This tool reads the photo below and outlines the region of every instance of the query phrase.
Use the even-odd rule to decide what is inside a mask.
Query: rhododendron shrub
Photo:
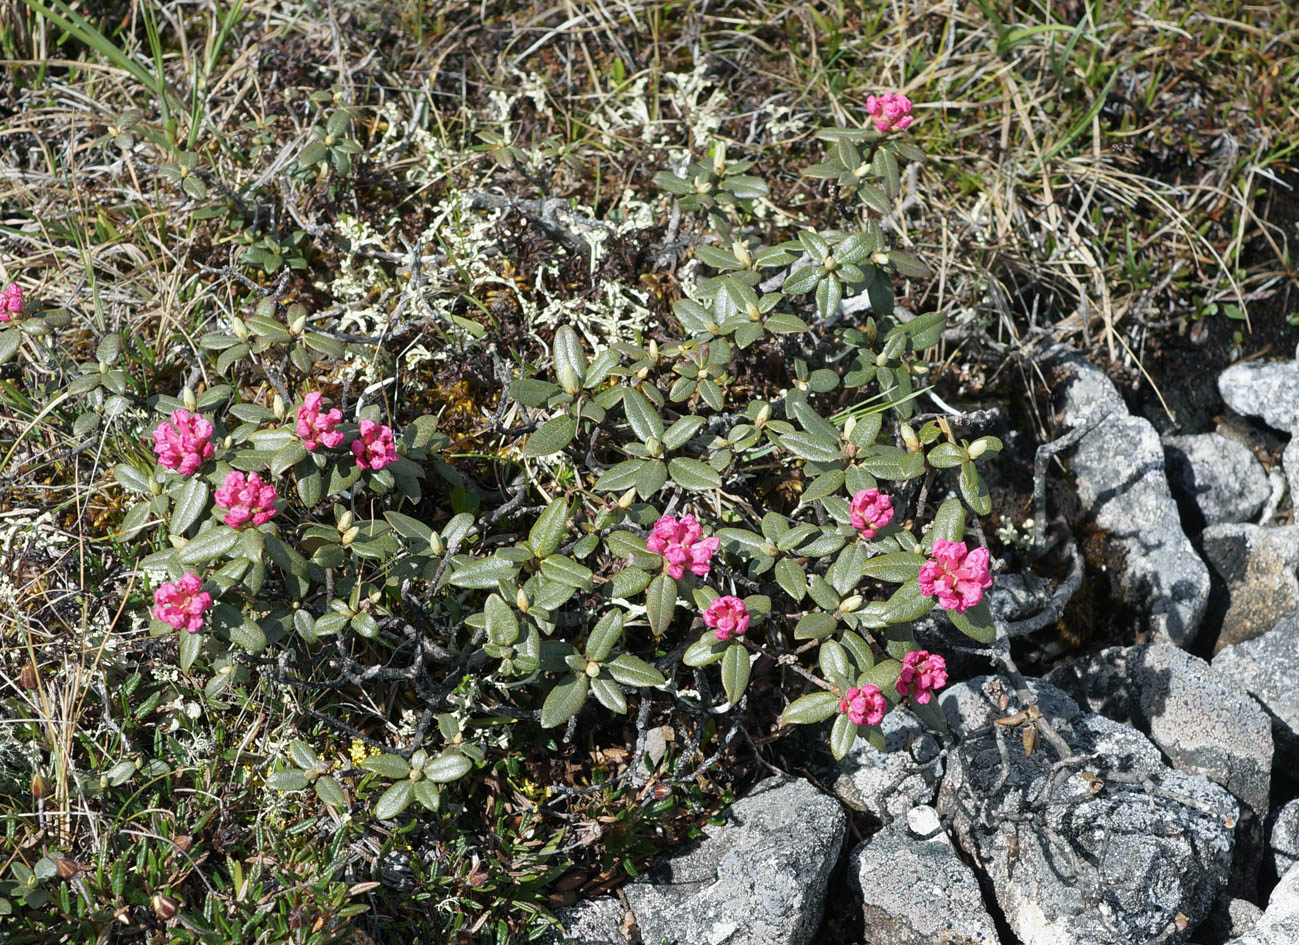
[[[894,314],[894,281],[929,277],[921,261],[894,246],[878,219],[900,195],[899,165],[924,157],[907,140],[911,103],[894,93],[868,103],[865,128],[825,130],[826,160],[806,169],[844,208],[835,230],[794,229],[770,246],[752,213],[766,187],[747,161],[731,161],[723,148],[654,180],[719,232],[694,250],[704,272],[653,338],[630,331],[616,341],[563,324],[510,350],[464,326],[446,357],[492,365],[509,383],[477,391],[449,437],[449,392],[422,390],[406,376],[354,380],[359,363],[378,373],[384,363],[370,341],[340,341],[302,308],[267,297],[217,321],[199,340],[205,385],[149,399],[154,454],[132,455],[114,467],[115,481],[135,496],[122,521],[122,539],[149,545],[139,567],[153,594],[154,631],[177,634],[183,669],[210,672],[209,698],[325,665],[355,686],[409,689],[428,702],[385,752],[361,763],[384,780],[372,813],[391,820],[413,804],[436,810],[442,788],[485,759],[477,718],[509,718],[511,730],[576,726],[580,717],[633,713],[648,701],[737,714],[779,698],[784,724],[829,723],[830,750],[841,758],[860,736],[882,748],[881,722],[902,704],[935,729],[945,725],[935,697],[949,681],[945,655],[920,648],[910,627],[932,611],[984,645],[994,630],[985,599],[994,564],[965,525],[991,508],[979,470],[1001,447],[993,437],[964,438],[945,416],[916,417],[916,391],[931,384],[930,357],[946,324],[942,313]],[[323,803],[342,808],[350,796],[303,745],[275,782],[288,791],[314,786]],[[841,318],[841,304],[867,293],[866,317]],[[448,406],[420,415],[410,398]],[[498,726],[494,745],[515,737]]]

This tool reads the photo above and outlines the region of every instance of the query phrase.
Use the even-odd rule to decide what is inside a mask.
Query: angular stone
[[[1268,713],[1273,725],[1273,736],[1278,755],[1273,767],[1279,770],[1292,770],[1299,761],[1299,675],[1299,618],[1290,617],[1280,621],[1275,627],[1260,636],[1224,648],[1214,656],[1211,664],[1216,671],[1254,696]]]
[[[1125,567],[1118,580],[1124,598],[1142,611],[1156,637],[1184,647],[1191,643],[1199,627],[1209,592],[1209,573],[1182,530],[1179,514],[1166,480],[1163,447],[1149,421],[1129,415],[1111,381],[1096,368],[1077,360],[1060,371],[1068,375],[1062,382],[1064,423],[1072,429],[1087,429],[1070,454],[1070,466],[1076,480],[1080,504],[1125,558]]]
[[[1255,517],[1270,495],[1270,485],[1264,467],[1241,441],[1216,433],[1194,435],[1165,437],[1162,442],[1170,487],[1182,510],[1184,522],[1193,522],[1196,529],[1225,522],[1244,522]]]
[[[1167,769],[1156,747],[1134,728],[1079,710],[1065,694],[1042,682],[1030,683],[1038,707],[1078,760],[1058,768],[1056,747],[1041,735],[1032,754],[1025,754],[1021,729],[986,724],[1024,710],[1007,680],[982,676],[952,687],[939,698],[959,741],[941,785],[937,810],[952,823],[955,838],[991,883],[1006,920],[1023,945],[1122,945],[1172,934],[1181,920],[1194,927],[1209,913],[1228,876],[1238,805],[1230,794],[1203,777]],[[1010,697],[1004,711],[998,707],[1007,693]]]
[[[1293,865],[1299,861],[1299,798],[1287,802],[1274,812],[1269,824],[1268,841],[1270,864],[1272,868],[1272,878],[1285,876]]]
[[[666,941],[698,945],[740,945],[756,941],[773,945],[807,945],[820,926],[828,880],[842,844],[847,819],[839,803],[801,779],[770,778],[729,809],[725,825],[704,827],[706,839],[693,849],[671,855],[658,863],[644,878],[623,888],[645,943]]]
[[[1299,362],[1291,360],[1272,362],[1252,361],[1230,367],[1219,376],[1218,383],[1219,391],[1227,405],[1243,416],[1259,418],[1275,429],[1288,433],[1299,426]]]
[[[850,857],[849,882],[861,893],[864,905],[864,939],[874,945],[929,945],[937,942],[967,945],[999,945],[994,923],[984,907],[976,877],[955,851],[933,808],[919,805],[860,844]]]
[[[616,897],[606,896],[598,899],[586,900],[556,912],[556,917],[560,922],[566,934],[552,931],[547,937],[542,939],[542,945],[627,945],[628,939],[622,930],[627,911]]]
[[[1195,935],[1198,945],[1223,945],[1231,939],[1243,935],[1256,925],[1263,913],[1261,909],[1247,899],[1235,898],[1224,894],[1219,898],[1208,919],[1195,930]]]
[[[1299,437],[1292,437],[1282,452],[1281,461],[1291,500],[1292,505],[1299,506]]]
[[[1289,870],[1272,892],[1263,915],[1253,927],[1241,937],[1232,940],[1230,945],[1295,945],[1299,940],[1299,864]]]
[[[1228,604],[1215,650],[1256,637],[1272,628],[1283,618],[1299,615],[1299,526],[1263,527],[1247,524],[1223,524],[1206,528],[1200,538],[1205,559],[1226,585]]]
[[[937,741],[911,712],[899,707],[887,713],[881,726],[886,742],[886,751],[880,752],[862,737],[856,741],[852,750],[835,765],[838,775],[833,790],[850,807],[868,814],[874,823],[881,824],[901,816],[915,806],[932,804],[943,769],[941,760],[935,760],[941,751]],[[918,771],[907,773],[918,766],[924,766]]]

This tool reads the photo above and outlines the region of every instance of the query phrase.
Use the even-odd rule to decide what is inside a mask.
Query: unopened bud
[[[871,261],[878,266],[886,266],[889,262],[889,258],[887,254],[883,252],[877,252],[871,255]]]
[[[175,918],[179,911],[181,903],[174,897],[155,893],[151,900],[152,909],[160,919],[167,921]]]
[[[39,773],[34,773],[30,782],[30,789],[33,798],[38,800],[46,796],[49,790],[48,781]]]
[[[428,759],[427,751],[421,748],[415,751],[412,755],[409,764],[412,769],[423,769],[427,763]]]
[[[74,861],[65,857],[55,857],[53,861],[59,876],[64,879],[69,879],[76,875],[80,872],[80,866]]]
[[[657,437],[651,436],[646,440],[645,445],[647,453],[652,457],[657,457],[661,455],[663,451],[663,444]]]
[[[295,336],[300,336],[304,331],[307,319],[307,315],[303,313],[296,318],[290,323],[289,328],[290,333]]]
[[[283,399],[280,394],[276,393],[272,402],[272,410],[275,416],[279,420],[283,420],[286,412],[286,407]]]
[[[429,538],[430,550],[436,555],[441,555],[445,550],[445,545],[441,538],[437,533],[433,533]]]
[[[755,419],[754,425],[760,427],[766,424],[770,418],[771,410],[769,403],[764,403],[760,408]]]
[[[752,258],[747,249],[747,241],[735,241],[732,245],[732,253],[744,268],[749,268],[752,263]]]
[[[585,668],[585,673],[588,677],[593,679],[599,676],[600,672],[600,667],[597,661],[589,661]]]
[[[840,613],[851,613],[860,608],[863,602],[863,598],[859,595],[854,595],[845,599],[839,604],[838,609]]]
[[[633,487],[625,492],[618,500],[618,504],[619,508],[626,510],[630,508],[634,501],[635,497],[635,488]]]
[[[843,433],[844,440],[850,438],[858,422],[856,416],[850,416],[845,423]]]
[[[648,346],[649,360],[657,362],[659,355],[657,340],[651,339]]]
[[[231,316],[231,323],[232,331],[239,340],[246,342],[250,334],[248,329],[243,320],[236,316]]]
[[[527,593],[521,586],[516,593],[516,605],[519,610],[525,614],[529,613],[530,603]]]
[[[921,450],[921,444],[914,430],[909,424],[903,423],[900,427],[901,436],[909,451],[914,452]]]
[[[353,525],[353,513],[349,510],[344,510],[339,517],[337,527],[341,533],[347,530]]]
[[[342,532],[341,541],[344,546],[350,545],[355,539],[359,533],[359,526],[354,525]]]
[[[38,688],[39,684],[39,679],[37,670],[35,665],[29,662],[23,666],[19,676],[19,683],[20,687],[26,690],[34,690]]]
[[[181,398],[186,410],[192,413],[197,410],[197,402],[196,397],[193,391],[189,386],[185,386],[182,390],[181,394]]]

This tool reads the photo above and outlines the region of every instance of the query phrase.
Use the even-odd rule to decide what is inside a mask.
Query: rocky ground
[[[827,776],[774,775],[759,784],[696,846],[671,853],[617,896],[583,902],[564,912],[568,945],[790,943],[860,940],[877,945],[944,943],[1075,945],[1190,942],[1199,945],[1292,945],[1299,937],[1299,743],[1299,527],[1284,523],[1299,487],[1299,439],[1273,457],[1259,447],[1299,430],[1299,362],[1246,362],[1216,378],[1224,409],[1215,430],[1161,438],[1149,420],[1134,414],[1100,369],[1066,353],[1051,364],[1052,392],[1065,434],[1040,455],[1061,459],[1068,475],[1046,474],[1070,511],[1047,529],[1075,565],[1056,581],[1028,572],[1002,574],[993,597],[1001,629],[1015,655],[1049,671],[1038,677],[979,672],[981,654],[960,663],[970,676],[941,695],[951,735],[929,733],[903,710],[887,716],[888,753],[862,743]],[[1115,612],[1103,619],[1130,625],[1128,645],[1083,647],[1063,654],[1044,642],[1074,608],[1095,606],[1097,575],[1108,568]],[[1088,528],[1100,539],[1073,543]]]

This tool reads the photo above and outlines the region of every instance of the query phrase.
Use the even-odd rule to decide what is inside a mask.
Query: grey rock
[[[770,778],[729,809],[725,825],[705,827],[706,838],[694,849],[668,856],[624,891],[645,943],[666,941],[695,945],[739,945],[756,941],[776,945],[807,945],[820,926],[828,878],[840,852],[847,820],[840,804],[801,779]]]
[[[921,805],[861,843],[852,853],[849,869],[849,881],[862,895],[864,907],[864,939],[874,945],[927,945],[938,942],[958,945],[998,945],[999,941],[993,921],[985,909],[975,875],[956,853],[933,808]]]
[[[597,899],[586,900],[556,912],[556,917],[560,922],[566,934],[560,934],[552,931],[548,937],[542,939],[542,945],[628,945],[628,939],[621,929],[627,911],[618,899],[610,896]]]
[[[1227,405],[1241,415],[1262,419],[1268,425],[1285,433],[1299,427],[1299,361],[1262,362],[1254,361],[1230,367],[1219,376],[1218,383],[1219,391]]]
[[[1274,767],[1278,770],[1292,770],[1299,760],[1299,685],[1299,618],[1290,617],[1282,620],[1273,628],[1260,636],[1223,648],[1212,660],[1213,669],[1246,690],[1260,702],[1272,721],[1274,741],[1278,756]]]
[[[1126,564],[1119,578],[1120,591],[1128,602],[1141,609],[1156,637],[1184,647],[1191,643],[1202,619],[1209,590],[1209,573],[1182,530],[1179,513],[1168,487],[1162,445],[1149,421],[1129,415],[1114,386],[1101,371],[1083,362],[1075,362],[1066,369],[1071,376],[1063,381],[1064,423],[1072,429],[1085,428],[1086,432],[1074,447],[1070,460],[1081,504],[1122,554]]]
[[[1274,877],[1284,877],[1293,865],[1299,861],[1299,799],[1289,801],[1274,811],[1269,824],[1268,837],[1269,857]]]
[[[1025,945],[1125,945],[1167,935],[1163,942],[1185,941],[1185,933],[1176,932],[1179,912],[1193,929],[1209,914],[1228,877],[1238,805],[1228,792],[1205,778],[1168,769],[1154,745],[1134,728],[1079,709],[1064,693],[1041,681],[1030,683],[1038,707],[1078,760],[1056,769],[1059,756],[1049,739],[1042,735],[1031,755],[1021,748],[1021,735],[1008,726],[966,728],[967,722],[990,721],[1024,709],[1006,679],[982,677],[952,687],[939,698],[960,741],[949,755],[937,808],[952,824],[955,839],[987,877],[1011,929]],[[1004,711],[998,707],[1007,692],[1011,696]]]
[[[1162,440],[1168,480],[1173,493],[1185,509],[1189,502],[1205,525],[1252,520],[1270,496],[1270,486],[1265,470],[1247,446],[1239,441],[1217,433],[1167,437]]]
[[[886,751],[880,753],[863,738],[857,739],[852,750],[835,765],[838,774],[833,791],[849,806],[866,813],[877,824],[900,817],[915,806],[933,804],[942,770],[942,760],[936,760],[941,750],[936,740],[912,713],[903,708],[897,708],[886,715],[881,726],[886,742]],[[920,771],[907,772],[918,766],[923,766]]]
[[[1223,524],[1206,528],[1201,537],[1204,558],[1226,586],[1229,601],[1215,650],[1256,637],[1272,628],[1281,619],[1299,614],[1299,526],[1267,528],[1248,524]]]
[[[1231,897],[1225,894],[1220,896],[1209,916],[1195,931],[1197,941],[1205,945],[1223,945],[1231,939],[1243,935],[1256,925],[1264,911],[1247,899]]]
[[[1291,499],[1291,504],[1299,508],[1299,437],[1292,437],[1283,450],[1281,458],[1281,462]]]
[[[1247,933],[1231,941],[1230,945],[1295,945],[1299,940],[1299,864],[1289,870],[1272,892],[1263,915]]]
[[[1111,648],[1053,670],[1047,678],[1077,700],[1082,708],[1134,726],[1153,741],[1176,770],[1205,776],[1230,791],[1243,805],[1237,826],[1231,889],[1244,896],[1255,895],[1263,843],[1263,824],[1268,814],[1274,746],[1270,719],[1244,689],[1223,677],[1203,660],[1165,643],[1123,648]]]

